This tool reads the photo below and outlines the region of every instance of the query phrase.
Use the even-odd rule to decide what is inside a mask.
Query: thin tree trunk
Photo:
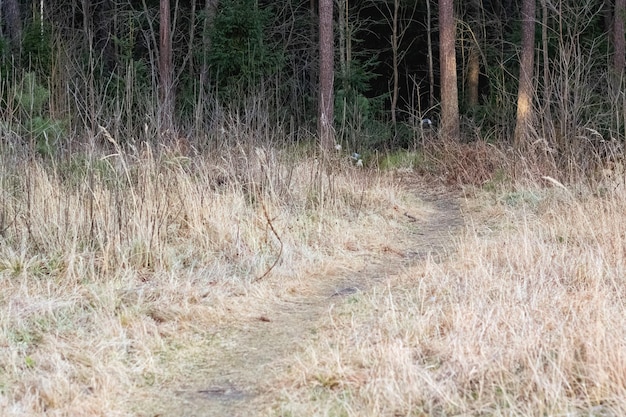
[[[208,64],[207,57],[211,47],[210,31],[212,27],[216,12],[219,4],[219,0],[206,0],[205,5],[205,16],[204,20],[202,41],[203,45],[203,54],[202,67],[200,73],[200,87],[202,91],[208,80]]]
[[[475,0],[468,3],[468,9],[470,33],[468,59],[466,92],[467,94],[467,103],[472,110],[479,105],[479,87],[480,65],[480,39],[482,38],[481,27],[481,20],[480,11],[482,6],[480,0]]]
[[[311,51],[310,56],[319,58],[319,14],[319,5],[316,4],[316,0],[310,0],[309,4],[310,10],[310,37],[311,41],[310,43]],[[311,92],[318,91],[319,87],[319,60],[316,65],[312,65],[309,72],[309,87]]]
[[[214,19],[218,6],[218,0],[205,0],[204,17],[202,35],[202,61],[200,70],[198,91],[197,100],[195,108],[195,127],[196,131],[202,131],[206,127],[205,123],[206,95],[206,87],[208,83],[209,69],[208,55],[211,48],[211,44],[210,31],[213,25]]]
[[[522,19],[522,50],[520,64],[520,75],[517,106],[516,126],[514,137],[514,144],[517,149],[520,149],[526,145],[530,134],[531,124],[533,116],[533,97],[534,93],[533,78],[534,64],[535,16],[535,0],[523,0],[521,15]]]
[[[168,136],[172,134],[173,128],[173,112],[174,108],[173,85],[172,50],[172,46],[170,28],[170,0],[160,0],[160,22],[159,63],[160,89],[159,93],[160,103],[160,132]]]
[[[460,124],[458,102],[458,90],[457,83],[455,42],[456,38],[456,24],[454,14],[453,0],[439,0],[440,49],[441,102],[441,117],[440,124],[443,137],[446,139],[458,140],[460,135]]]
[[[334,67],[333,18],[333,0],[320,0],[319,5],[319,22],[320,44],[319,48],[320,58],[320,66],[319,79],[320,87],[318,117],[318,130],[320,145],[324,150],[330,150],[334,145],[334,131],[333,127],[334,109],[333,97]]]
[[[4,21],[5,21],[7,33],[12,50],[16,53],[20,50],[22,31],[21,20],[18,1],[16,0],[2,0],[2,16]]]
[[[88,122],[91,132],[95,132],[96,124],[96,109],[95,100],[96,96],[95,87],[95,72],[94,41],[93,18],[92,20],[93,12],[92,5],[90,0],[82,0],[83,24],[83,30],[85,38],[85,49],[87,50],[89,58],[89,72],[85,80],[87,92],[87,99],[89,103],[89,107],[87,110],[89,119]]]
[[[626,65],[626,55],[625,57],[626,49],[625,31],[626,9],[626,0],[615,0],[613,31],[614,55],[613,64],[616,74],[620,74],[623,72]]]
[[[349,0],[344,0],[346,1],[345,12],[346,36],[346,65],[349,72],[351,67],[352,51],[352,26],[350,25],[349,12],[350,11],[349,4]]]
[[[92,2],[89,0],[82,0],[83,29],[84,34],[85,48],[90,54],[93,52],[93,46],[94,36],[92,16],[93,16]]]
[[[343,91],[343,102],[338,104],[341,108],[340,113],[343,117],[341,123],[341,131],[345,132],[346,117],[348,110],[347,96],[349,98],[350,85],[350,71],[347,58],[348,54],[348,40],[350,36],[348,33],[348,0],[340,0],[337,2],[338,6],[338,31],[339,63],[342,83],[341,88]]]
[[[106,72],[113,71],[117,63],[116,52],[114,47],[115,27],[113,18],[115,15],[113,8],[113,1],[109,0],[103,0],[96,8],[94,22],[94,48],[98,55],[98,59],[102,60]]]
[[[479,44],[475,44],[470,47],[468,59],[468,71],[467,86],[468,104],[472,109],[477,107],[479,103],[479,86],[480,64]]]
[[[541,0],[542,16],[542,45],[543,67],[543,105],[542,118],[547,122],[551,122],[551,96],[550,73],[550,63],[548,47],[548,6],[546,0]],[[544,131],[544,137],[553,137],[548,132]],[[545,130],[548,126],[548,123],[540,123]],[[551,123],[548,127],[552,127]]]
[[[398,20],[399,0],[394,0],[394,6],[392,22],[392,54],[393,76],[393,85],[391,105],[391,117],[394,130],[396,126],[396,110],[399,92],[398,53]]]
[[[613,65],[614,74],[613,81],[615,90],[620,91],[624,81],[623,77],[626,64],[625,49],[626,49],[625,30],[624,26],[626,18],[626,0],[615,0],[615,6],[613,20],[613,44],[614,48]],[[617,118],[616,126],[618,127],[618,131],[626,125],[626,112],[624,112],[622,119]],[[623,98],[621,103],[624,103]]]
[[[43,43],[44,39],[44,0],[40,0],[39,11],[40,11],[39,15],[40,19],[40,36]]]
[[[426,0],[427,12],[427,37],[428,59],[429,90],[429,94],[428,107],[429,111],[433,108],[435,100],[434,93],[434,74],[433,53],[431,33],[431,22],[432,18],[431,11],[431,5],[430,7],[431,0]]]
[[[189,35],[187,40],[188,44],[188,50],[187,55],[189,76],[192,80],[196,73],[194,65],[195,62],[193,58],[194,50],[194,42],[196,26],[196,2],[192,0],[191,5],[189,31]]]
[[[343,89],[347,91],[347,63],[346,57],[347,19],[343,20],[346,13],[347,1],[345,0],[339,0],[338,3],[338,17],[339,55],[339,62],[342,80],[343,80]]]

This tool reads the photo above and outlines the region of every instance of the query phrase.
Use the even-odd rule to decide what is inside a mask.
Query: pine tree
[[[456,40],[456,24],[454,14],[453,0],[439,0],[440,50],[441,106],[441,119],[440,123],[443,137],[446,139],[458,140],[460,135],[460,125],[458,101],[458,96],[455,42]]]

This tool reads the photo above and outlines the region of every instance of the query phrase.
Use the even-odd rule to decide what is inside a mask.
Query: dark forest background
[[[46,1],[2,0],[0,34],[0,129],[5,140],[26,144],[43,156],[69,152],[102,139],[102,127],[121,143],[166,142],[179,137],[195,150],[219,147],[236,139],[223,134],[227,124],[235,121],[246,126],[279,132],[271,141],[307,141],[316,137],[319,57],[318,3],[314,0],[236,0],[170,1],[172,95],[174,108],[164,108],[159,99],[162,1]],[[437,139],[440,113],[438,2],[419,0],[339,0],[334,2],[334,124],[337,143],[357,152],[415,148]],[[624,13],[619,11],[620,0],[543,0],[536,2],[533,117],[531,135],[525,150],[584,165],[590,156],[602,158],[620,153],[626,121],[623,64],[613,58],[625,48],[614,27],[623,26]],[[460,132],[457,141],[512,145],[516,119],[522,27],[521,0],[476,0],[455,2],[457,79]],[[162,111],[168,112],[172,125],[164,135]]]

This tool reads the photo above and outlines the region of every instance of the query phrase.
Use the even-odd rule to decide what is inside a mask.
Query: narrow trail
[[[259,400],[263,395],[263,382],[280,369],[282,361],[313,337],[320,320],[335,304],[344,302],[346,297],[357,292],[365,291],[382,282],[386,277],[400,273],[403,269],[422,261],[431,255],[436,259],[444,258],[453,245],[453,236],[462,229],[463,223],[458,196],[445,192],[437,193],[420,193],[420,197],[431,209],[432,213],[423,221],[415,221],[399,234],[401,252],[383,254],[369,259],[365,267],[360,270],[346,270],[336,275],[314,278],[308,284],[311,289],[306,295],[295,295],[274,305],[266,314],[228,329],[227,333],[219,335],[219,349],[211,353],[199,364],[195,364],[193,375],[173,393],[164,393],[162,400],[168,403],[161,406],[157,415],[164,417],[203,417],[208,416],[231,417],[257,416],[261,414]],[[407,222],[413,220],[407,215]]]

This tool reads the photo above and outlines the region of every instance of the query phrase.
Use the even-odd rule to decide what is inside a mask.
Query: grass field
[[[547,181],[547,187],[527,186],[497,193],[473,192],[466,200],[467,229],[455,246],[457,252],[442,263],[423,262],[388,280],[387,286],[359,296],[335,310],[325,324],[323,336],[295,360],[289,377],[279,378],[284,387],[276,415],[384,416],[617,416],[626,414],[626,327],[625,222],[626,196],[623,183],[612,183],[609,191],[600,196],[588,189],[571,191]]]
[[[334,156],[330,165],[322,165],[313,152],[300,149],[238,148],[226,156],[187,156],[165,150],[156,153],[147,148],[129,154],[116,145],[112,151],[50,162],[4,152],[0,158],[0,414],[7,416],[89,416],[164,415],[143,409],[145,402],[169,401],[170,390],[188,371],[184,366],[215,350],[216,329],[227,329],[259,311],[270,313],[274,302],[313,285],[307,277],[330,275],[339,267],[356,269],[367,263],[369,253],[394,253],[394,242],[403,224],[429,217],[428,206],[406,188],[416,176],[410,166],[388,171],[355,167],[345,155]],[[625,208],[626,196],[623,180],[609,179],[596,188],[532,178],[524,183],[504,182],[495,187],[467,187],[461,202],[465,220],[464,231],[450,240],[451,255],[440,261],[430,257],[338,302],[316,323],[315,336],[281,356],[279,370],[262,376],[258,414],[278,416],[565,415],[617,416],[626,414]]]
[[[118,149],[106,153],[79,155],[67,161],[41,161],[5,151],[0,159],[1,206],[0,221],[0,415],[129,415],[138,392],[173,378],[162,359],[211,334],[214,328],[245,314],[250,299],[261,305],[301,285],[306,274],[321,274],[339,264],[356,264],[364,261],[351,259],[351,253],[393,238],[384,226],[402,201],[394,181],[354,168],[347,158],[337,157],[333,176],[326,173],[312,154],[283,153],[267,148],[240,149],[226,158],[201,156],[190,158],[165,150],[156,156],[147,148],[134,155]]]

